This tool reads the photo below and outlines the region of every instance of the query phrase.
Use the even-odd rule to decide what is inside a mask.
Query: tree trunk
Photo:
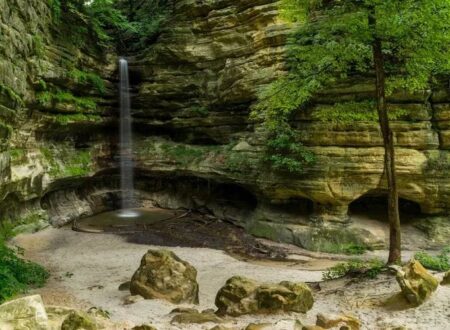
[[[384,167],[387,179],[388,193],[388,217],[390,228],[390,240],[388,264],[397,264],[401,262],[401,229],[399,213],[398,191],[397,188],[395,162],[395,153],[393,133],[390,127],[385,94],[385,79],[384,56],[382,50],[382,44],[380,39],[375,36],[372,44],[374,64],[376,76],[376,89],[377,109],[381,131],[383,138],[385,152],[384,159]],[[376,28],[376,18],[373,10],[369,16],[369,22],[373,32]]]

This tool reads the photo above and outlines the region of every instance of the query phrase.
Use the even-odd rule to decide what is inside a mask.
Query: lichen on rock
[[[402,268],[397,271],[396,279],[401,288],[403,295],[410,304],[417,306],[423,304],[436,290],[439,285],[439,281],[433,276],[416,260],[412,260]]]
[[[270,313],[289,312],[298,312],[305,313],[312,308],[314,302],[311,290],[306,284],[289,282],[285,281],[278,284],[269,284],[259,283],[250,279],[238,276],[234,276],[227,281],[225,285],[218,292],[215,302],[218,309],[217,313],[221,315],[227,315],[236,316],[248,314]]]
[[[184,303],[191,303],[198,304],[199,300],[198,296],[199,288],[196,278],[198,273],[195,268],[187,262],[182,260],[172,252],[167,250],[150,250],[143,256],[140,266],[134,274],[131,281],[130,288],[131,295],[140,295],[147,299],[163,299],[177,304]]]

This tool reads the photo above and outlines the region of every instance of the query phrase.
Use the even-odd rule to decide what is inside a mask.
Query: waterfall
[[[136,212],[132,211],[134,196],[133,162],[132,137],[132,119],[131,114],[128,63],[126,59],[120,59],[120,139],[120,163],[122,208],[120,215],[124,217],[132,217],[137,215]]]

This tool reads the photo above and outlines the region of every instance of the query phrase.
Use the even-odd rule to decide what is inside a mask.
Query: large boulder
[[[48,317],[41,296],[37,295],[34,295],[14,300],[3,304],[0,307],[0,329],[23,330],[33,329],[34,330],[44,330],[48,329]]]
[[[433,276],[416,260],[412,260],[402,268],[397,271],[396,278],[401,288],[403,295],[409,303],[416,306],[420,305],[426,301],[438,287],[439,281]]]
[[[314,301],[310,288],[305,283],[282,282],[278,284],[263,284],[240,276],[236,276],[231,278],[226,282],[225,286],[221,288],[216,297],[215,303],[218,308],[217,314],[236,316],[248,314],[269,313],[275,313],[285,311],[301,312],[305,313],[312,308]]]
[[[130,285],[130,291],[132,295],[140,295],[146,299],[164,299],[176,304],[185,303],[193,303],[198,304],[199,300],[198,296],[199,288],[198,284],[196,280],[197,272],[195,268],[187,262],[182,260],[172,252],[167,250],[150,250],[143,256],[140,266],[133,276]]]

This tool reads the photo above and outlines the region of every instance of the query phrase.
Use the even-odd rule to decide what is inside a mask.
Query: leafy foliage
[[[21,96],[19,95],[11,88],[10,87],[0,83],[0,94],[4,95],[8,97],[10,101],[14,102],[16,105],[23,106],[24,104],[24,102]]]
[[[374,122],[378,121],[378,115],[376,111],[376,106],[375,102],[371,100],[359,102],[351,102],[337,103],[332,106],[323,106],[313,111],[312,118],[323,121],[327,121],[335,123],[352,123],[356,121],[369,121]],[[389,119],[396,120],[407,114],[407,111],[403,109],[394,109],[388,113]]]
[[[419,261],[424,267],[432,270],[441,271],[446,271],[450,270],[450,260],[449,256],[450,252],[450,247],[446,247],[448,248],[443,249],[441,253],[437,256],[433,256],[425,252],[419,252],[415,254],[415,259]]]
[[[120,51],[128,52],[134,50],[143,48],[156,37],[160,29],[161,23],[168,17],[168,0],[94,0],[90,1],[74,0],[48,0],[52,13],[54,21],[59,24],[60,30],[65,31],[69,26],[71,30],[67,34],[70,38],[70,43],[77,47],[82,47],[88,39],[93,39],[102,48],[106,48],[112,45],[116,45]],[[63,31],[62,35],[67,35]]]
[[[446,0],[395,0],[391,1],[369,0],[354,1],[282,0],[280,9],[284,18],[297,23],[298,29],[289,41],[288,54],[288,73],[260,91],[258,104],[253,110],[253,118],[262,121],[269,132],[284,131],[295,112],[309,106],[316,93],[338,82],[354,76],[369,76],[374,66],[372,48],[375,39],[381,39],[385,60],[385,69],[388,80],[388,94],[397,89],[404,89],[412,92],[427,89],[433,84],[433,77],[438,74],[448,74],[450,70],[450,2]],[[374,117],[367,111],[370,104],[374,104],[374,100],[368,100],[365,107],[357,109],[362,104],[352,103],[336,104],[333,112],[316,114],[321,120],[340,121],[360,120]],[[375,15],[377,24],[375,28],[369,24],[369,15]],[[289,166],[290,159],[275,159]]]
[[[355,259],[344,263],[340,263],[326,270],[323,274],[323,280],[330,280],[340,278],[345,276],[364,277],[371,278],[375,278],[381,273],[385,266],[383,262],[378,259],[373,259],[368,261],[364,261],[357,259]]]
[[[267,159],[271,164],[274,169],[283,171],[294,172],[303,172],[306,164],[310,165],[315,162],[315,158],[314,154],[303,146],[300,142],[296,141],[294,134],[292,130],[288,129],[274,133],[273,137],[268,140],[267,145]]]
[[[54,106],[58,103],[67,103],[73,105],[77,111],[84,112],[94,112],[97,106],[95,98],[85,97],[78,97],[73,95],[70,91],[65,91],[57,90],[55,91],[44,91],[37,94],[36,99],[38,103],[42,106],[47,107]]]
[[[0,303],[15,296],[17,294],[26,292],[27,289],[31,287],[42,287],[49,276],[48,272],[40,265],[24,260],[16,255],[14,251],[6,246],[3,242],[0,242]]]
[[[87,72],[77,69],[72,69],[69,73],[69,77],[76,81],[77,83],[94,87],[96,90],[102,94],[105,93],[106,89],[105,84],[103,80],[100,76],[96,74],[91,72]]]
[[[50,168],[49,174],[54,177],[64,176],[65,177],[86,175],[90,172],[92,163],[92,156],[89,150],[66,149],[64,148],[60,150],[53,148],[42,147],[40,150],[47,161]]]

